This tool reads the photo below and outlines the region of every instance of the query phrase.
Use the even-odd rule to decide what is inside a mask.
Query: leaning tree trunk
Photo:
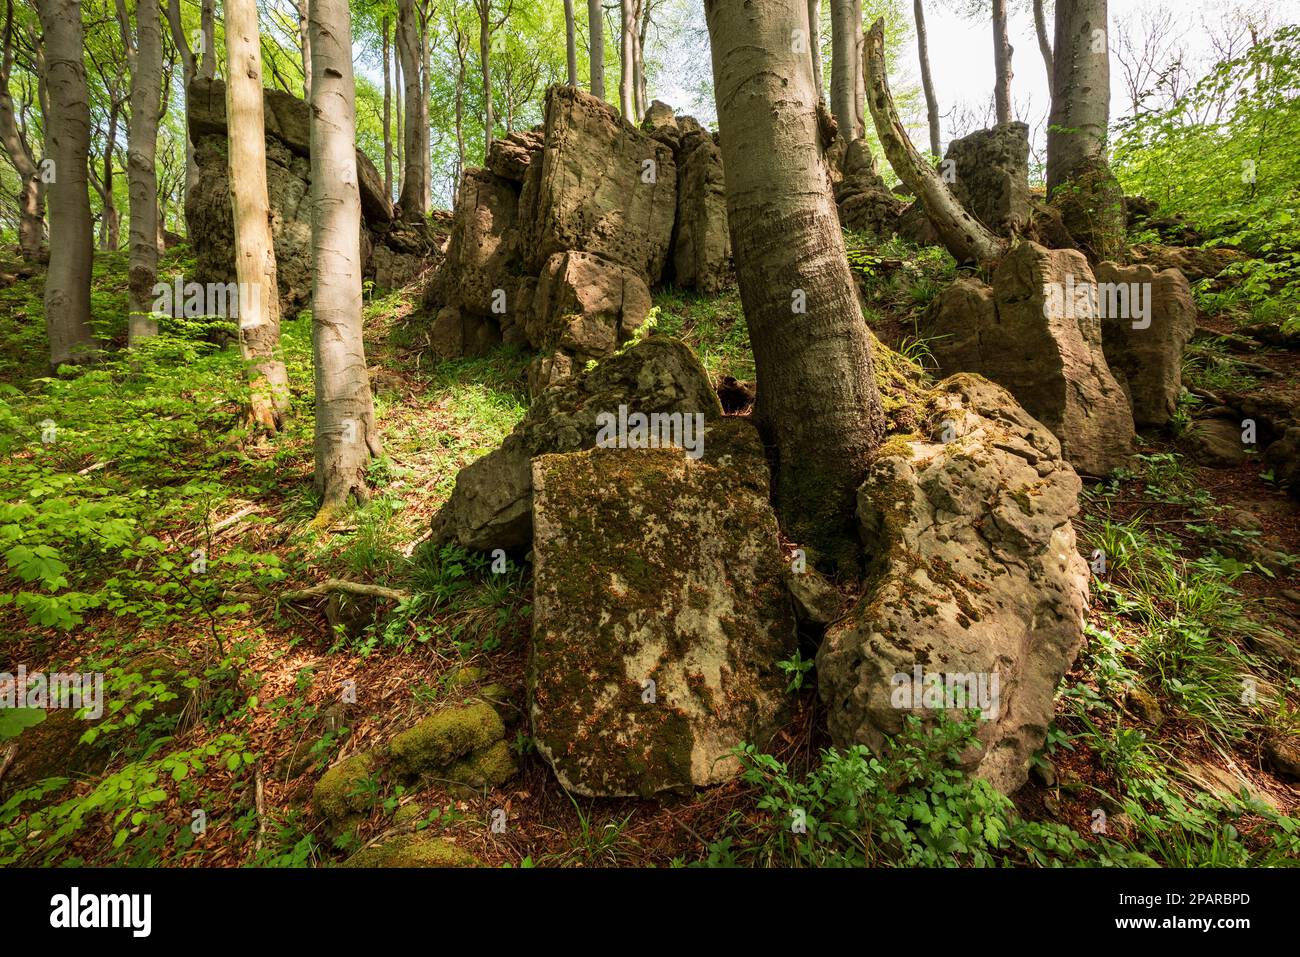
[[[90,112],[84,60],[84,33],[78,0],[39,0],[37,6],[44,35],[46,74],[50,110],[46,126],[46,157],[53,161],[54,177],[48,188],[50,240],[50,261],[43,295],[51,366],[84,361],[93,353],[95,344],[90,325],[90,293],[94,250],[87,164],[90,146]]]
[[[992,0],[992,13],[994,44],[995,74],[995,99],[996,121],[999,126],[1012,122],[1011,90],[1012,72],[1012,50],[1008,36],[1006,0]]]
[[[818,100],[804,50],[790,43],[791,31],[807,19],[806,0],[705,0],[726,182],[727,208],[741,297],[754,354],[758,382],[757,417],[776,451],[775,500],[786,535],[834,562],[856,567],[858,554],[853,529],[854,496],[885,430],[881,402],[873,373],[872,347],[848,264],[838,218],[819,148]]]
[[[413,0],[399,0],[397,35],[398,57],[402,76],[405,111],[404,138],[404,170],[399,205],[403,218],[410,220],[422,220],[428,209],[430,190],[427,163],[423,160],[421,110],[427,108],[421,89],[420,27]]]
[[[830,0],[832,36],[831,81],[831,111],[836,121],[840,138],[847,143],[857,139],[862,133],[856,127],[856,69],[857,47],[853,20],[854,0]]]
[[[158,3],[141,0],[136,5],[137,41],[132,63],[128,149],[129,243],[128,300],[129,307],[128,342],[132,344],[157,333],[157,324],[152,315],[153,288],[157,280],[159,212],[156,164],[163,58],[160,10]]]
[[[226,0],[224,9],[227,56],[226,100],[228,123],[228,166],[233,218],[241,354],[247,365],[251,384],[249,414],[250,423],[274,433],[279,430],[288,411],[290,399],[286,369],[279,356],[280,308],[267,187],[260,38],[256,0]]]
[[[572,87],[577,87],[577,66],[576,33],[574,14],[573,0],[564,0],[566,33],[567,84]]]
[[[323,496],[317,526],[326,525],[350,498],[367,496],[366,474],[372,457],[381,454],[363,345],[360,231],[361,213],[355,150],[355,93],[349,13],[346,0],[313,0],[310,19],[314,96],[310,118],[313,276],[313,352],[315,364],[315,485]]]
[[[1113,259],[1123,250],[1125,226],[1122,191],[1108,164],[1106,143],[1109,118],[1108,0],[1057,0],[1052,108],[1048,127],[1046,184],[1049,201],[1057,206],[1072,237],[1094,261]]]
[[[819,100],[825,101],[825,93],[822,64],[821,25],[821,13],[822,7],[821,0],[808,0],[809,42],[813,72],[813,80]]]
[[[635,57],[634,44],[634,33],[636,28],[634,0],[620,0],[621,5],[620,56],[621,61],[620,78],[620,105],[623,118],[630,123],[635,123],[634,61]]]
[[[936,159],[942,157],[940,117],[930,66],[923,0],[914,0],[914,11],[921,77],[926,105],[931,153]]]
[[[1051,39],[1048,32],[1044,4],[1045,0],[1033,0],[1033,11],[1035,30],[1040,51],[1045,65],[1049,94],[1050,95],[1054,86],[1054,58]]]
[[[937,171],[916,151],[900,120],[889,88],[884,55],[884,18],[879,18],[866,36],[865,66],[868,86],[867,100],[879,140],[892,167],[901,180],[921,201],[926,213],[947,248],[960,263],[991,264],[1001,257],[1003,246],[999,239],[964,209]]]
[[[598,99],[605,100],[604,52],[604,27],[601,0],[588,0],[590,75],[590,93]]]

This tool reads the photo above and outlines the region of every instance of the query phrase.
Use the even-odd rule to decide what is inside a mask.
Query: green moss
[[[437,770],[474,751],[486,748],[505,737],[505,729],[501,718],[490,704],[482,701],[475,701],[463,706],[445,709],[424,719],[412,728],[394,737],[387,748],[394,767],[399,774],[410,777]]]
[[[358,816],[369,812],[378,799],[377,790],[371,786],[371,779],[376,766],[376,759],[372,752],[360,752],[340,762],[325,772],[314,788],[312,794],[312,805],[317,814],[332,824],[338,826],[343,825]]]
[[[341,866],[352,868],[415,868],[438,867],[464,868],[482,866],[480,861],[471,853],[445,839],[431,835],[416,835],[392,838],[382,845],[361,849]]]
[[[474,788],[493,787],[501,785],[515,776],[519,772],[514,757],[507,743],[503,740],[495,743],[487,748],[477,751],[452,765],[445,776],[454,782]]]

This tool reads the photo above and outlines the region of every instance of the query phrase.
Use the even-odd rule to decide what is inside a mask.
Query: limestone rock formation
[[[676,224],[673,242],[673,280],[678,286],[697,289],[706,293],[715,293],[729,280],[731,268],[731,249],[721,152],[714,139],[691,118],[685,117],[681,125],[685,127],[676,140],[678,178]]]
[[[1083,254],[1072,250],[1049,250],[1030,242],[1020,242],[1003,259],[994,272],[992,287],[972,277],[959,278],[938,297],[926,316],[925,330],[943,373],[976,372],[1009,389],[1026,410],[1057,435],[1067,459],[1082,475],[1106,476],[1130,455],[1134,433],[1133,415],[1124,392],[1111,373],[1102,348],[1101,321],[1097,314],[1094,276]]]
[[[1031,211],[1028,177],[1029,129],[1025,123],[1013,122],[988,129],[978,130],[949,144],[945,158],[954,177],[952,184],[953,193],[966,209],[990,230],[1002,236],[1020,235],[1029,223]]]
[[[566,789],[591,796],[651,795],[666,790],[719,783],[740,770],[730,750],[744,741],[765,742],[776,729],[786,701],[786,681],[776,664],[795,651],[795,630],[762,444],[754,427],[745,419],[729,418],[714,423],[705,434],[702,457],[695,461],[673,448],[613,449],[541,456],[533,462],[535,592],[530,683],[534,741]]]
[[[483,551],[525,549],[532,541],[532,458],[538,455],[591,449],[596,443],[600,413],[617,414],[621,405],[629,412],[702,413],[710,420],[721,416],[721,408],[703,366],[688,346],[676,340],[653,337],[603,361],[589,371],[575,370],[576,375],[543,391],[530,408],[529,413],[498,448],[460,470],[452,495],[433,518],[434,541],[456,541],[466,547]]]
[[[867,141],[861,138],[849,144],[844,150],[840,179],[833,185],[841,225],[846,229],[867,233],[879,239],[887,239],[900,229],[900,218],[907,205],[891,192],[878,173],[875,161]]]
[[[1102,343],[1108,366],[1129,398],[1136,427],[1157,427],[1166,425],[1176,409],[1181,387],[1183,351],[1195,330],[1197,311],[1188,283],[1181,272],[1169,268],[1158,273],[1146,265],[1126,266],[1105,262],[1098,265],[1096,272],[1100,298],[1129,297],[1130,306],[1128,310],[1112,308],[1113,302],[1106,306],[1102,320]],[[1133,315],[1139,297],[1147,313],[1140,317]]]
[[[921,435],[895,438],[886,444],[858,493],[858,524],[870,563],[863,595],[855,609],[829,629],[817,656],[818,684],[832,738],[839,747],[860,743],[879,749],[887,738],[901,731],[907,713],[933,718],[937,709],[960,713],[960,704],[982,709],[977,746],[962,758],[965,766],[1005,793],[1026,781],[1030,757],[1041,745],[1052,717],[1055,687],[1082,645],[1088,571],[1077,551],[1071,519],[1078,509],[1079,478],[1063,459],[1057,439],[1001,388],[977,376],[959,375],[940,382],[924,405]],[[968,692],[931,698],[921,693],[935,681]]]

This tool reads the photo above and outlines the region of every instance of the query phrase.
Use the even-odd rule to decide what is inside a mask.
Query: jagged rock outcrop
[[[716,293],[731,277],[731,245],[726,203],[725,182],[721,152],[713,137],[692,118],[684,116],[678,124],[680,135],[676,138],[674,147],[678,172],[677,208],[672,260],[674,282],[680,287],[693,288],[705,293]]]
[[[861,138],[847,145],[840,161],[842,174],[833,187],[841,225],[846,229],[867,233],[878,239],[887,239],[900,229],[900,216],[907,205],[890,191],[878,173],[875,160],[867,140]]]
[[[1077,512],[1080,483],[1051,432],[1027,413],[1005,390],[977,376],[959,375],[940,382],[924,405],[920,433],[887,441],[858,494],[858,525],[870,563],[861,600],[850,613],[830,627],[817,655],[818,684],[832,738],[839,747],[862,743],[876,749],[902,730],[907,714],[933,720],[939,710],[958,715],[967,707],[981,709],[977,746],[961,758],[965,767],[1006,793],[1025,782],[1032,754],[1041,747],[1053,714],[1054,689],[1082,646],[1089,570],[1077,551],[1071,517]]]
[[[745,418],[716,420],[705,433],[701,457],[693,460],[676,448],[604,449],[538,457],[533,463],[534,582],[533,645],[529,671],[534,742],[567,790],[594,796],[646,795],[724,781],[740,769],[730,750],[745,741],[765,741],[775,731],[787,700],[785,678],[776,664],[795,650],[795,627],[775,517],[770,505],[768,469],[758,431]]]
[[[1053,432],[1061,443],[1066,458],[1082,475],[1106,476],[1131,454],[1134,435],[1133,413],[1123,391],[1109,369],[1103,350],[1094,276],[1083,254],[1072,250],[1049,250],[1028,241],[1013,246],[994,271],[992,287],[973,277],[960,277],[939,295],[927,313],[924,326],[933,353],[945,375],[963,371],[976,372],[1008,389],[1025,409]]]
[[[599,430],[596,418],[602,413],[618,414],[621,405],[630,413],[703,413],[709,421],[721,416],[719,401],[698,358],[684,343],[666,338],[650,338],[602,361],[589,371],[574,370],[574,376],[542,391],[525,417],[498,448],[460,470],[453,493],[432,520],[434,541],[455,541],[473,550],[525,550],[532,541],[532,460],[536,455],[577,451],[595,446]]]
[[[1029,130],[1025,123],[1013,122],[977,131],[950,142],[945,157],[945,174],[950,170],[953,176],[951,185],[954,195],[971,214],[993,232],[1003,236],[1021,235],[1029,223],[1032,212],[1028,178]]]
[[[1186,278],[1173,268],[1158,273],[1146,265],[1124,266],[1106,262],[1097,266],[1098,298],[1103,307],[1102,342],[1107,364],[1129,399],[1136,427],[1158,427],[1166,425],[1176,410],[1181,388],[1183,351],[1195,330],[1197,310]],[[1128,301],[1127,309],[1118,301],[1122,298]]]
[[[311,256],[310,143],[309,108],[305,102],[279,90],[264,90],[268,193],[282,311],[291,316],[308,304],[312,286]],[[199,173],[195,188],[186,197],[185,212],[190,242],[197,259],[195,282],[235,282],[233,224],[229,188],[225,86],[222,80],[197,78],[190,83],[188,125]],[[441,238],[432,224],[394,224],[393,204],[384,194],[382,179],[371,161],[358,149],[357,171],[362,210],[363,272],[380,286],[407,281],[434,263],[440,255]]]

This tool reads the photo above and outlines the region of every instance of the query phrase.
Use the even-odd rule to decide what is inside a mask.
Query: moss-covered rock
[[[538,457],[533,464],[535,594],[530,675],[530,708],[536,745],[566,788],[589,796],[642,795],[726,780],[739,769],[728,751],[743,741],[765,740],[778,724],[786,700],[785,681],[776,664],[795,649],[795,628],[775,519],[769,503],[767,467],[758,433],[747,420],[731,418],[706,430],[702,457],[694,461],[676,448],[610,449]]]
[[[378,763],[375,755],[368,751],[355,754],[337,763],[325,772],[315,786],[312,793],[312,806],[316,814],[335,827],[346,827],[371,810],[378,799],[378,794],[372,783]]]
[[[405,777],[414,777],[443,769],[458,759],[487,748],[504,739],[505,729],[500,716],[492,706],[484,701],[474,701],[461,706],[446,708],[422,720],[412,728],[395,736],[388,744],[388,752],[394,771]]]
[[[508,781],[519,772],[510,746],[503,740],[499,740],[488,747],[475,751],[452,765],[446,773],[448,779],[462,785],[477,789],[498,786]]]
[[[470,852],[443,838],[428,833],[394,837],[377,846],[364,848],[350,857],[342,866],[352,868],[465,868],[482,866],[481,862]]]

